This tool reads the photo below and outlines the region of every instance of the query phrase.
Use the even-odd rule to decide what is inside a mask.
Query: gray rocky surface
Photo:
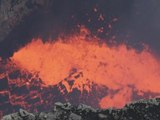
[[[33,38],[32,34],[35,33],[32,31],[38,31],[33,29],[36,27],[33,25],[38,22],[40,18],[36,17],[40,14],[37,13],[44,13],[39,11],[44,11],[49,8],[49,7],[53,2],[53,0],[0,0],[0,52],[0,57],[3,58],[7,58],[11,56],[12,56],[13,52],[20,48],[20,47],[24,45]],[[37,18],[35,23],[34,20],[35,18]]]
[[[64,103],[64,104],[59,102],[55,103],[55,104],[52,110],[48,112],[34,113],[30,113],[26,111],[21,109],[16,113],[11,114],[3,117],[2,120],[160,120],[160,98],[153,98],[155,99],[146,100],[142,100],[128,104],[121,109],[107,109],[105,110],[95,109],[89,106],[83,104],[77,105],[79,106],[74,106],[69,103]]]
[[[0,0],[0,41],[3,41],[14,28],[16,26],[22,22],[23,22],[23,19],[33,12],[35,10],[43,6],[48,0]]]

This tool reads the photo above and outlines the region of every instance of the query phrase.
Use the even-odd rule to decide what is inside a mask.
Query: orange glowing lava
[[[67,37],[63,38],[59,38],[53,42],[52,41],[44,42],[40,39],[33,39],[31,43],[28,44],[15,53],[11,59],[17,63],[21,67],[30,71],[35,71],[39,72],[39,75],[45,84],[50,85],[54,85],[58,83],[62,80],[70,75],[72,70],[76,69],[83,72],[83,78],[79,82],[83,82],[87,79],[101,85],[106,85],[109,89],[109,93],[107,96],[100,100],[100,105],[102,108],[111,107],[121,107],[126,103],[131,101],[132,92],[130,87],[127,87],[133,85],[140,95],[142,91],[149,91],[153,92],[160,93],[160,61],[155,58],[152,54],[145,49],[141,52],[136,52],[136,50],[132,48],[128,49],[126,45],[122,44],[118,46],[110,47],[105,43],[99,43],[98,38],[90,36],[86,29],[82,31],[85,33],[82,33]],[[112,94],[111,90],[119,90],[119,92],[115,94]]]

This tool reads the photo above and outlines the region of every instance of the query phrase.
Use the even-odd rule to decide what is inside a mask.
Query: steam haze
[[[153,51],[158,54],[160,53],[159,46],[160,48],[160,33],[159,35],[160,27],[160,1],[158,0],[114,0],[91,0],[93,1],[87,0],[76,0],[78,1],[72,0],[55,0],[56,1],[52,2],[51,1],[42,8],[33,12],[20,24],[0,43],[1,47],[1,53],[3,57],[12,56],[13,52],[14,51],[23,46],[27,43],[33,38],[40,37],[44,40],[50,38],[54,39],[61,34],[67,34],[71,33],[77,29],[77,25],[83,25],[87,27],[93,34],[101,38],[105,39],[105,41],[113,40],[119,43],[123,42],[136,48],[139,50],[143,47],[142,44],[148,44]],[[103,32],[97,32],[97,31],[103,27]],[[104,19],[98,19],[101,15]],[[2,53],[4,51],[6,53]]]

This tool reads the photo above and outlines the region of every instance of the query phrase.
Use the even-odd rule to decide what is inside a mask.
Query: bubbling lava
[[[67,37],[63,38],[59,38],[53,42],[54,41],[50,41],[44,42],[40,39],[34,39],[24,47],[14,53],[13,57],[11,59],[17,63],[22,69],[26,69],[30,71],[35,71],[39,72],[40,77],[46,85],[53,85],[57,84],[62,80],[68,76],[73,69],[77,69],[78,71],[82,71],[84,78],[88,78],[89,80],[101,85],[108,87],[109,91],[108,95],[100,100],[100,104],[101,108],[112,107],[121,107],[128,102],[132,101],[132,89],[128,86],[133,86],[138,92],[138,94],[144,94],[140,91],[149,92],[147,91],[153,92],[160,93],[160,61],[146,49],[140,52],[138,52],[132,48],[128,49],[125,44],[109,47],[106,43],[100,42],[98,38],[89,35],[89,31],[85,30],[82,33]],[[119,90],[119,93],[113,94],[113,90]]]

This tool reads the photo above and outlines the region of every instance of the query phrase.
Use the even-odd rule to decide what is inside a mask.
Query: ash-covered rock
[[[30,34],[31,29],[33,29],[31,24],[35,24],[34,20],[35,18],[39,19],[38,18],[39,13],[44,13],[39,11],[46,11],[43,9],[47,9],[53,2],[53,0],[0,0],[0,52],[1,50],[0,56],[3,58],[10,58],[8,57],[12,56],[13,52],[20,48],[20,46],[22,46],[29,42],[29,40],[33,38],[32,33],[32,31]]]
[[[0,3],[0,41],[4,40],[7,35],[13,30],[13,28],[21,22],[24,20],[22,19],[31,13],[31,12],[35,10],[41,6],[43,6],[45,4],[46,0],[1,0]]]
[[[19,112],[13,114],[7,115],[2,118],[2,120],[160,120],[160,98],[157,98],[148,100],[143,100],[136,102],[134,102],[130,104],[127,104],[124,108],[120,109],[107,109],[105,110],[95,109],[89,106],[83,104],[77,105],[79,106],[74,106],[69,103],[64,103],[64,104],[59,102],[55,103],[55,104],[52,110],[48,112],[42,112],[38,114],[36,113],[30,113],[24,110],[20,109]]]

